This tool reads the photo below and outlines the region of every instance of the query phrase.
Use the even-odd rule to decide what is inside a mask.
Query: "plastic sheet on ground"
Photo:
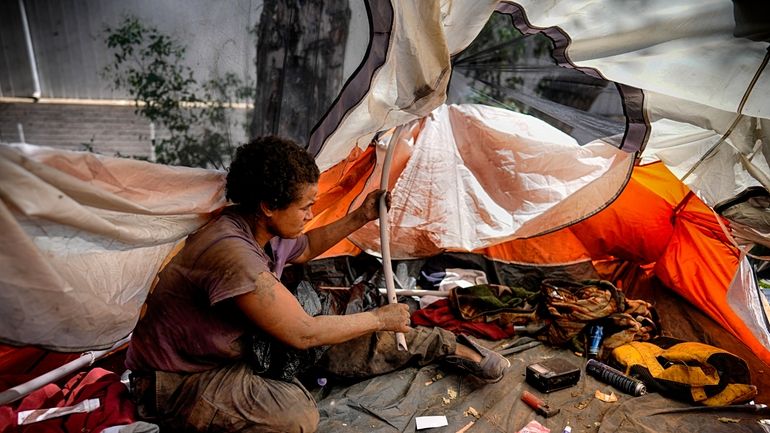
[[[680,433],[725,432],[764,432],[757,420],[770,417],[770,412],[756,412],[729,407],[724,409],[691,406],[654,394],[632,397],[583,373],[576,386],[546,394],[540,393],[524,381],[526,365],[554,357],[562,357],[581,367],[585,361],[571,352],[541,345],[509,357],[513,365],[501,381],[493,384],[484,384],[471,377],[464,377],[445,371],[440,365],[431,365],[421,368],[412,367],[352,384],[329,381],[325,387],[310,390],[316,395],[321,416],[318,432],[416,432],[415,417],[445,415],[449,426],[427,430],[431,432],[456,432],[475,420],[467,432],[516,432],[534,419],[554,432],[561,432],[568,423],[575,433],[584,432],[653,432],[676,431]],[[538,415],[519,398],[524,390],[533,392],[550,406],[561,409],[557,415],[547,418]],[[619,398],[616,403],[605,403],[593,397],[596,389],[606,393],[614,392]],[[469,410],[472,406],[478,414],[477,420]],[[726,418],[740,421],[726,423]]]

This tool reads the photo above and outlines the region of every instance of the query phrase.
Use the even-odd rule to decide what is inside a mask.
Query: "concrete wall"
[[[27,143],[71,150],[91,150],[97,153],[109,156],[119,155],[152,159],[151,125],[148,120],[135,114],[133,106],[61,104],[6,103],[0,105],[0,142],[13,143],[23,142]],[[234,125],[230,128],[231,138],[235,146],[248,140],[244,125],[248,119],[249,112],[245,109],[231,109],[227,114]],[[168,137],[168,132],[159,127],[154,130],[156,139]]]
[[[151,154],[150,126],[148,121],[134,114],[133,106],[95,106],[48,104],[16,103],[12,104],[0,104],[0,142],[13,143],[23,142],[71,150],[91,150],[97,153],[112,156],[117,154],[149,158]],[[17,125],[21,125],[21,135]]]

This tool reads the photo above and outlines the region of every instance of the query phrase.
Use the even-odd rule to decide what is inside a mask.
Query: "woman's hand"
[[[380,197],[385,194],[386,205],[388,210],[390,209],[391,201],[391,195],[389,191],[379,189],[373,191],[368,194],[363,203],[359,208],[359,210],[365,217],[368,222],[379,218],[379,205]]]
[[[397,304],[388,304],[371,311],[373,312],[380,322],[380,331],[407,332],[410,330],[410,315],[408,307],[406,304]]]

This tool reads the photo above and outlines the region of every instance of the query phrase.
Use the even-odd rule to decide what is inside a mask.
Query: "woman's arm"
[[[246,317],[258,327],[281,342],[297,349],[305,349],[318,346],[340,343],[381,330],[386,331],[407,332],[409,328],[409,317],[408,307],[404,304],[390,304],[372,311],[348,315],[331,315],[311,316],[306,313],[291,292],[269,272],[263,272],[257,278],[254,291],[235,297],[234,301]]]
[[[369,193],[360,207],[338,220],[334,222],[307,232],[308,242],[308,246],[302,254],[292,261],[292,263],[304,263],[318,256],[367,223],[379,217],[379,202],[381,194],[386,194],[386,199],[387,207],[390,208],[390,194],[383,190],[377,190]]]

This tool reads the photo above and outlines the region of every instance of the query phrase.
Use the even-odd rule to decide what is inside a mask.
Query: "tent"
[[[406,261],[448,252],[472,252],[495,262],[544,269],[583,264],[627,286],[650,277],[692,305],[736,341],[729,343],[750,358],[755,380],[770,363],[770,335],[762,297],[746,255],[748,243],[767,244],[766,218],[768,121],[770,117],[767,32],[747,2],[721,0],[630,2],[600,1],[491,1],[398,2],[367,0],[372,35],[366,57],[314,131],[307,145],[323,172],[313,226],[338,217],[378,186],[386,147],[393,148],[393,165],[388,175],[394,194],[390,216],[392,257]],[[0,360],[10,386],[25,375],[75,357],[82,351],[109,349],[131,332],[157,270],[179,242],[223,205],[223,173],[20,145],[0,146],[1,269]],[[494,13],[506,17],[521,35],[542,35],[552,41],[552,54],[558,66],[609,82],[621,100],[623,126],[585,143],[530,115],[477,104],[444,104],[454,65]],[[377,223],[371,223],[328,252],[326,258],[380,252]],[[41,357],[41,349],[57,351],[61,357]],[[768,391],[761,386],[758,401],[768,402]],[[339,427],[330,411],[328,428]],[[589,121],[570,110],[581,125]]]
[[[372,14],[392,26],[372,29],[375,34],[393,32],[410,42],[390,45],[398,37],[373,39],[369,47],[372,53],[388,52],[387,61],[372,75],[378,56],[370,54],[311,137],[310,146],[322,168],[328,168],[357,146],[366,147],[377,131],[415,121],[445,99],[451,60],[470,44],[493,9],[507,16],[522,34],[543,34],[553,41],[553,56],[559,65],[613,82],[622,96],[625,127],[620,137],[605,136],[580,149],[613,145],[638,158],[638,173],[657,160],[663,162],[671,173],[642,183],[666,203],[660,222],[674,214],[683,223],[656,225],[648,207],[641,206],[613,220],[614,233],[597,243],[585,236],[580,240],[593,245],[592,255],[615,254],[643,263],[653,263],[666,285],[684,295],[750,346],[766,362],[770,362],[767,319],[756,289],[734,286],[755,286],[738,242],[767,243],[763,224],[768,207],[748,202],[749,196],[767,196],[767,92],[770,88],[770,76],[765,70],[769,58],[767,25],[748,2],[692,1],[633,4],[629,2],[553,2],[423,3],[393,7],[387,2],[371,2]],[[540,142],[533,146],[543,152],[541,164],[528,167],[514,158],[504,160],[494,141],[506,142],[506,138],[491,136],[515,120],[497,120],[494,114],[467,115],[467,110],[450,107],[437,110],[421,121],[429,135],[417,138],[413,157],[424,159],[405,168],[398,180],[413,208],[401,214],[399,195],[395,195],[393,219],[400,228],[406,248],[428,248],[410,253],[418,255],[453,248],[471,250],[551,232],[589,216],[613,201],[624,186],[622,155],[607,155],[600,165],[607,170],[596,184],[571,161],[567,167],[575,172],[559,179],[537,177],[551,168],[559,158]],[[705,258],[697,231],[716,239],[709,258],[726,254],[724,267],[702,266],[692,261]],[[451,178],[434,178],[442,167],[424,173],[424,168],[442,156]],[[424,237],[446,232],[447,244],[422,246]],[[709,205],[733,217],[723,230],[722,221],[708,210]],[[545,133],[511,126],[515,134],[525,130],[544,140],[558,141]],[[445,153],[417,145],[425,142],[447,145]],[[481,161],[498,163],[502,169],[492,175]],[[352,236],[360,242],[374,237],[364,229]],[[661,228],[658,239],[669,246],[652,242],[650,228]],[[510,213],[509,221],[487,221],[485,217]],[[426,219],[446,217],[450,230]],[[690,237],[695,248],[688,251],[678,236]],[[646,227],[638,237],[629,236],[628,228]],[[368,92],[361,94],[360,81],[370,82]],[[456,184],[448,200],[443,186]],[[446,204],[467,204],[467,214],[461,216],[462,208]],[[480,137],[467,132],[476,127],[484,130]],[[437,209],[428,218],[420,208]],[[644,220],[624,227],[630,217]],[[327,132],[326,124],[338,125],[334,132]],[[706,227],[688,227],[695,221]],[[715,275],[702,275],[708,267]],[[445,38],[424,37],[439,33]],[[696,267],[685,268],[685,260]]]

